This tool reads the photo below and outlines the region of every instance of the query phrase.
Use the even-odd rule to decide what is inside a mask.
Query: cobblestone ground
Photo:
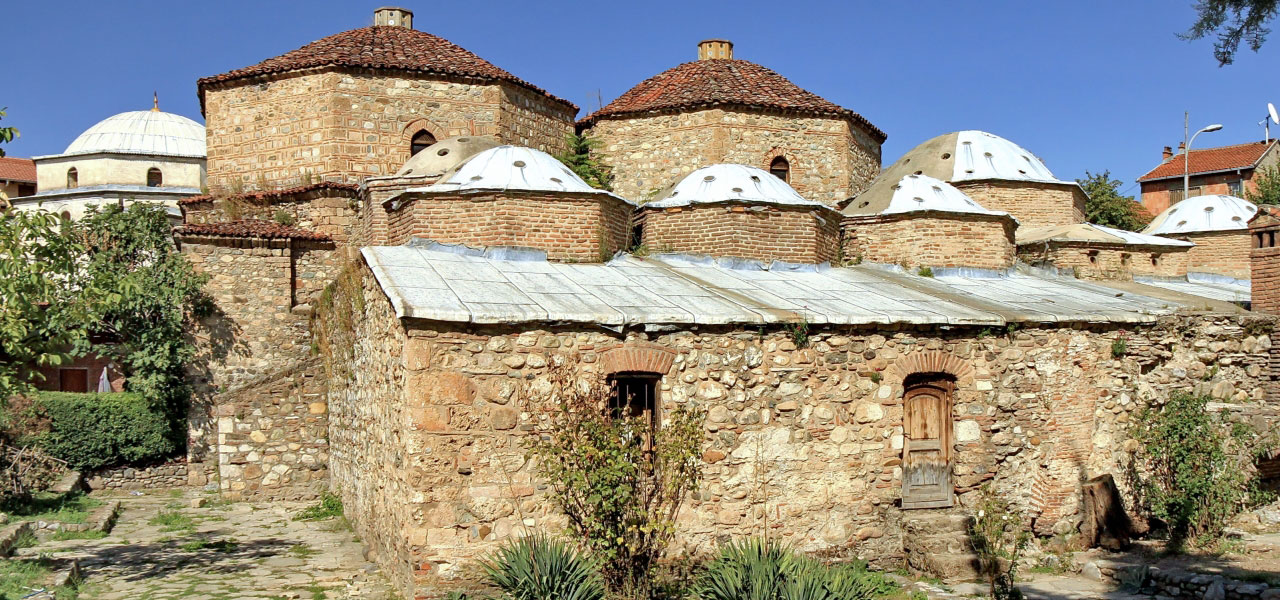
[[[219,503],[214,495],[196,491],[103,495],[103,499],[120,498],[122,511],[114,529],[105,538],[94,540],[43,541],[34,550],[79,558],[86,579],[79,598],[86,600],[157,600],[198,598],[211,600],[268,599],[333,600],[347,598],[390,600],[396,597],[373,564],[363,558],[361,545],[341,518],[307,522],[293,520],[296,513],[310,504],[303,502]],[[206,498],[207,505],[193,509],[193,499]]]

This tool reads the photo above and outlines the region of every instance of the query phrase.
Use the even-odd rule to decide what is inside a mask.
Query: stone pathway
[[[215,600],[337,599],[390,600],[397,597],[372,564],[363,558],[361,545],[342,519],[311,522],[294,521],[293,516],[309,502],[218,503],[216,496],[196,491],[185,491],[180,495],[161,492],[144,495],[101,495],[122,499],[122,511],[115,527],[107,537],[94,540],[43,541],[35,547],[22,550],[25,555],[48,553],[61,558],[78,558],[86,579],[79,598],[86,600],[160,600],[188,598]],[[194,499],[206,499],[210,504],[192,509]]]

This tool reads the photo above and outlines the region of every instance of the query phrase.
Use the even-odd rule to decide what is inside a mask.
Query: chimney
[[[1185,142],[1180,142],[1178,146],[1178,150],[1177,154],[1181,154],[1185,152]]]
[[[731,41],[723,39],[710,39],[699,42],[698,47],[698,60],[719,59],[733,59],[733,45]]]
[[[1162,160],[1166,160],[1170,159],[1173,155],[1172,148],[1169,146],[1164,146],[1162,154]]]
[[[382,7],[375,10],[374,15],[374,25],[381,26],[398,26],[412,29],[413,12],[407,9],[396,7]]]

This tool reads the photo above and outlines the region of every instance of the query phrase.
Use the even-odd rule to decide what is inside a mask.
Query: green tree
[[[20,136],[20,134],[18,129],[14,127],[0,127],[0,143],[7,143]],[[0,120],[2,120],[6,115],[7,108],[0,108]],[[5,155],[3,148],[0,148],[0,157],[4,157]]]
[[[1280,11],[1280,0],[1200,0],[1194,6],[1197,12],[1197,19],[1189,30],[1179,35],[1182,40],[1198,40],[1215,33],[1218,40],[1214,43],[1214,55],[1220,66],[1231,64],[1242,42],[1255,52],[1260,49],[1270,31],[1267,25]]]
[[[32,393],[42,378],[36,368],[60,366],[88,347],[88,325],[94,318],[96,305],[106,295],[87,278],[79,265],[85,249],[75,237],[69,234],[69,223],[46,211],[10,211],[0,214],[0,407],[12,396]]]
[[[1136,231],[1146,226],[1149,221],[1149,217],[1133,197],[1121,195],[1119,189],[1123,182],[1111,179],[1109,170],[1096,174],[1086,171],[1085,179],[1076,179],[1087,195],[1085,214],[1086,220],[1091,223],[1131,231]]]
[[[1255,177],[1256,192],[1247,188],[1244,195],[1246,200],[1258,205],[1280,205],[1280,166],[1265,166],[1258,170]]]
[[[99,307],[97,319],[92,328],[114,343],[99,344],[93,350],[101,355],[114,357],[125,372],[128,389],[176,411],[183,406],[188,394],[185,373],[197,350],[193,340],[185,333],[192,330],[196,320],[212,307],[202,290],[207,278],[197,273],[175,246],[166,211],[158,204],[135,203],[124,209],[116,205],[90,208],[83,219],[75,223],[76,237],[83,244],[85,252],[84,270],[92,285],[111,292]]]
[[[611,167],[603,164],[593,157],[594,148],[598,146],[598,141],[583,135],[572,134],[565,136],[567,150],[554,156],[591,186],[598,189],[612,190],[613,175]]]

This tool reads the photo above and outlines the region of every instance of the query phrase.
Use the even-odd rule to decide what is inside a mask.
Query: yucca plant
[[[797,554],[778,542],[756,538],[751,538],[740,542],[731,542],[722,548],[719,557],[710,564],[698,589],[698,597],[702,600],[866,600],[891,591],[885,581],[853,565],[825,565],[817,561]]]
[[[566,544],[542,534],[535,534],[504,545],[480,563],[488,581],[501,590],[503,599],[518,600],[604,600],[605,586],[598,561],[580,553]]]

